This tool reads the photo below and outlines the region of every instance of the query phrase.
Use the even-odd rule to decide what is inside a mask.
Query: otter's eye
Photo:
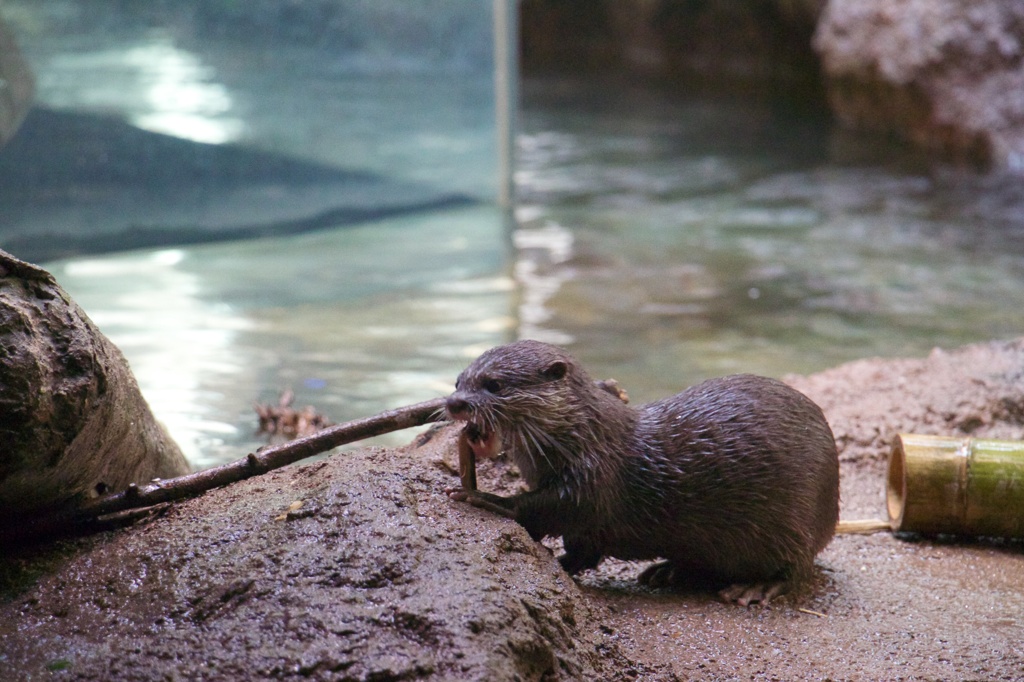
[[[486,391],[490,393],[494,394],[498,393],[501,389],[501,384],[496,379],[489,378],[482,381],[482,388]]]

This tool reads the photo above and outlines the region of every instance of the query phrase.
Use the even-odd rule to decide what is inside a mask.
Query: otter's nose
[[[469,402],[455,394],[453,394],[446,399],[446,408],[449,414],[453,416],[464,414],[469,412],[470,406]]]

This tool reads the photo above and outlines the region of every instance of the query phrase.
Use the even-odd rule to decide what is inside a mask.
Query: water
[[[479,352],[510,337],[514,327],[509,302],[514,283],[505,275],[501,214],[495,208],[482,206],[294,237],[73,259],[47,264],[52,273],[128,358],[145,397],[196,467],[232,460],[259,446],[252,402],[277,402],[279,391],[290,387],[296,394],[296,406],[313,405],[337,422],[357,418],[446,394],[461,367]],[[397,444],[410,440],[406,433],[376,441]]]
[[[770,375],[816,371],[857,357],[923,355],[936,346],[950,347],[984,339],[1014,337],[1023,331],[1019,309],[1024,297],[1024,182],[1018,177],[981,177],[957,169],[927,167],[906,150],[838,133],[821,117],[752,102],[690,97],[618,83],[547,82],[529,87],[519,173],[521,230],[557,231],[572,241],[571,256],[539,268],[548,280],[560,282],[544,302],[547,318],[539,331],[574,343],[578,353],[601,374],[613,374],[642,399],[659,397],[700,378],[748,370]]]
[[[466,362],[491,345],[525,335],[568,345],[598,377],[615,377],[640,401],[663,396],[706,377],[744,370],[771,375],[817,370],[863,356],[925,355],[931,348],[1021,335],[1020,304],[1024,299],[1024,193],[1018,180],[926,167],[903,150],[838,134],[820,117],[759,103],[697,97],[620,82],[530,81],[525,88],[514,226],[492,205],[494,152],[488,74],[455,70],[436,76],[341,68],[293,45],[271,62],[256,60],[237,44],[185,39],[164,30],[125,33],[101,50],[57,39],[25,47],[40,71],[45,103],[61,111],[120,111],[133,125],[204,142],[228,142],[295,159],[373,174],[374,186],[358,195],[382,203],[398,192],[460,192],[478,203],[371,220],[306,234],[201,245],[181,245],[51,261],[44,264],[126,355],[151,406],[198,467],[231,460],[258,446],[252,402],[272,402],[285,387],[338,422],[445,394]],[[260,185],[229,205],[279,216],[343,196],[342,185],[316,185],[301,191]],[[110,185],[91,208],[95,217],[175,211],[175,198]],[[44,225],[73,221],[81,212],[46,213]],[[152,92],[156,86],[176,88],[177,97],[119,96]],[[199,222],[191,204],[175,214]],[[395,434],[384,441],[405,443],[409,434]]]

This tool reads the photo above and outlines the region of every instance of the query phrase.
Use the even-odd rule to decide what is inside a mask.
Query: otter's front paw
[[[587,569],[595,568],[603,557],[598,553],[587,554],[567,552],[559,557],[559,562],[563,569],[570,575],[575,575]]]
[[[514,505],[508,498],[480,491],[470,491],[463,488],[452,488],[445,490],[450,499],[467,503],[471,505],[514,520],[516,516]]]

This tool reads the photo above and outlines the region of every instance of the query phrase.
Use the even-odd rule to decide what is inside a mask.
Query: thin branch
[[[873,534],[879,532],[892,532],[893,528],[890,522],[879,519],[865,519],[863,520],[842,520],[837,523],[835,532],[838,534]]]
[[[444,418],[444,397],[384,412],[374,416],[329,427],[311,435],[279,445],[265,447],[233,462],[172,479],[161,480],[140,486],[133,484],[123,491],[88,500],[74,507],[63,509],[20,522],[17,526],[0,527],[0,545],[84,529],[102,517],[121,512],[191,498],[214,488],[271,471],[346,444],[391,432],[438,421]]]

